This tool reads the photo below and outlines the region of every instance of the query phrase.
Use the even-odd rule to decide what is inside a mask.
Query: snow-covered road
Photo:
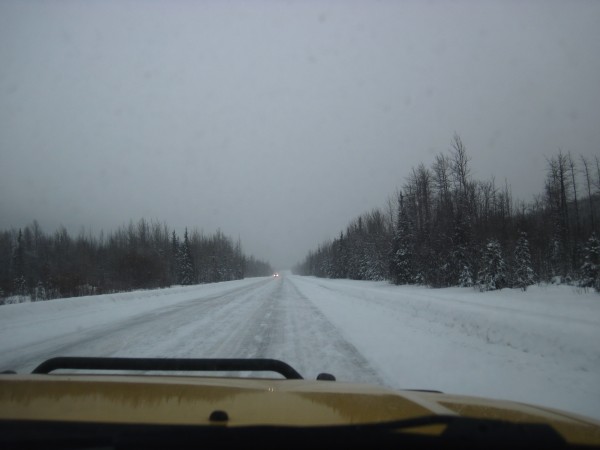
[[[577,292],[566,286],[532,287],[527,293],[511,290],[482,294],[471,289],[429,289],[420,287],[394,286],[384,282],[366,282],[299,277],[288,275],[277,278],[259,278],[223,283],[60,300],[37,303],[0,306],[0,370],[29,371],[46,358],[62,355],[172,357],[276,358],[288,362],[307,378],[314,378],[320,372],[332,372],[339,380],[375,383],[395,388],[420,388],[522,401],[566,410],[600,418],[600,301],[598,294]]]
[[[299,292],[290,280],[265,278],[170,290],[147,291],[151,301],[145,302],[144,292],[108,296],[58,300],[51,302],[23,305],[8,305],[0,310],[1,338],[4,345],[0,344],[0,368],[28,372],[45,359],[55,356],[121,356],[150,357],[217,358],[277,358],[288,362],[306,377],[314,377],[322,371],[336,372],[348,379],[382,383],[369,364],[310,301]],[[53,311],[38,314],[39,306],[55,307]],[[10,314],[2,315],[7,310],[21,320],[10,325]],[[18,309],[29,309],[28,313],[18,314]],[[22,336],[11,335],[16,331]],[[72,311],[70,303],[77,307]]]

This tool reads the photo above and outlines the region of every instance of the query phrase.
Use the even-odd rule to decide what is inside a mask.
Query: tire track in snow
[[[283,277],[285,293],[282,297],[286,305],[285,311],[288,316],[289,336],[296,336],[303,341],[297,345],[293,363],[306,374],[313,378],[321,372],[333,373],[339,381],[362,382],[383,385],[382,379],[367,360],[353,344],[349,342],[337,328],[306,296],[301,293],[290,278]]]
[[[269,358],[279,359],[290,364],[307,378],[315,378],[320,372],[330,372],[337,376],[339,380],[350,381],[361,381],[381,384],[381,379],[355,347],[347,342],[331,322],[307,299],[297,290],[290,280],[285,277],[281,277],[251,292],[243,300],[244,307],[234,311],[232,315],[219,322],[219,331],[209,340],[204,339],[203,350],[203,357]]]
[[[13,348],[0,354],[3,368],[25,372],[31,370],[45,359],[57,356],[172,357],[195,358],[274,358],[287,362],[308,378],[314,378],[319,372],[331,372],[343,381],[362,381],[382,384],[380,378],[354,346],[348,342],[328,319],[284,276],[277,279],[268,279],[220,293],[204,296],[163,307],[126,319],[37,341],[24,347]]]
[[[265,281],[241,287],[221,293],[198,298],[161,308],[124,320],[98,326],[85,330],[80,330],[49,339],[43,339],[33,344],[3,352],[0,356],[3,369],[9,369],[21,372],[29,371],[46,359],[57,356],[107,356],[172,357],[185,356],[170,348],[164,348],[178,331],[201,318],[210,314],[217,323],[220,319],[229,315],[230,311],[238,307],[246,292],[252,292]],[[178,335],[178,342],[183,338]],[[193,355],[199,358],[203,355]]]

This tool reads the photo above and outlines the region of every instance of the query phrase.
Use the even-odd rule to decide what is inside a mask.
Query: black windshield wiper
[[[44,361],[31,372],[37,374],[47,374],[57,370],[65,369],[105,371],[177,371],[181,372],[204,371],[266,371],[278,373],[288,379],[303,379],[301,375],[290,365],[280,360],[259,358],[250,359],[220,358],[189,359],[185,358],[138,358],[104,357],[56,357]]]

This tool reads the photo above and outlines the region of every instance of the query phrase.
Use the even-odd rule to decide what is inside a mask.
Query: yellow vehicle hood
[[[30,421],[173,425],[210,425],[232,427],[257,426],[332,426],[389,422],[435,415],[454,416],[551,425],[568,443],[600,446],[600,421],[560,411],[513,402],[421,391],[395,391],[376,386],[328,381],[147,375],[30,375],[0,375],[0,421]],[[441,433],[443,426],[433,425],[415,430],[420,433]]]

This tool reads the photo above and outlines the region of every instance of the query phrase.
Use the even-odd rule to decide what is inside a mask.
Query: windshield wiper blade
[[[109,371],[119,370],[124,371],[178,371],[182,372],[203,371],[268,371],[278,373],[288,379],[303,379],[301,375],[291,366],[281,360],[260,358],[249,359],[207,358],[202,359],[196,358],[139,358],[105,357],[57,357],[46,360],[36,367],[31,373],[36,374],[47,374],[62,369]]]

